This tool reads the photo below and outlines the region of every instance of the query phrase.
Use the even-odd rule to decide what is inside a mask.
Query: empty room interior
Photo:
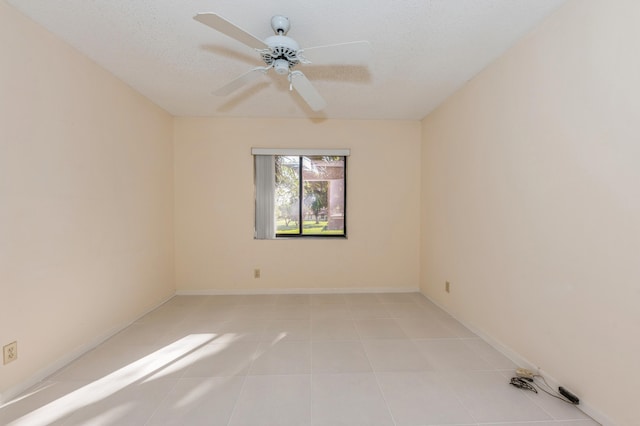
[[[204,2],[0,0],[0,347],[0,423],[10,425],[372,425],[639,426],[640,291],[640,2],[629,0],[362,0],[308,4],[288,0]]]

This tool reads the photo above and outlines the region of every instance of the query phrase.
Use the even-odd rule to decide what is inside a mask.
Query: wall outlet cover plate
[[[8,344],[3,347],[3,364],[7,364],[17,359],[17,341]]]

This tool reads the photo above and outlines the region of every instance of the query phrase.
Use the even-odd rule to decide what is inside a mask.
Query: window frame
[[[278,233],[276,226],[275,233],[275,239],[298,238],[347,238],[347,160],[348,156],[344,155],[330,155],[336,157],[341,157],[343,161],[343,223],[342,234],[304,234],[303,229],[304,222],[303,213],[304,186],[303,169],[303,157],[316,157],[319,155],[286,155],[290,157],[298,157],[298,189],[298,233]],[[282,155],[273,155],[276,157]]]
[[[275,223],[276,214],[274,205],[273,219],[274,221],[272,234],[265,236],[263,232],[258,232],[259,212],[257,198],[256,198],[255,220],[254,239],[260,240],[263,239],[281,240],[288,239],[297,239],[301,238],[306,239],[347,239],[347,185],[347,163],[347,159],[350,155],[350,149],[294,149],[286,148],[282,149],[260,148],[252,148],[251,153],[254,157],[254,176],[256,192],[257,197],[257,175],[255,175],[257,156],[272,156],[275,168],[276,157],[281,156],[298,157],[298,180],[298,232],[294,233],[278,233]],[[304,219],[302,214],[304,210],[304,192],[303,157],[326,157],[342,157],[343,166],[342,189],[342,214],[343,218],[342,231],[340,234],[327,233],[307,234],[303,232]]]

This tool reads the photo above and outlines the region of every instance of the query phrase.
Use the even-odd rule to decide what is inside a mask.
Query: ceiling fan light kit
[[[241,75],[213,92],[217,95],[226,96],[242,87],[261,75],[267,73],[272,67],[277,75],[287,75],[290,85],[290,90],[295,90],[309,106],[314,111],[320,111],[326,107],[326,102],[307,78],[301,71],[292,69],[299,64],[323,63],[334,64],[361,64],[367,62],[371,49],[369,42],[365,41],[360,41],[322,46],[302,49],[296,41],[286,35],[290,28],[289,18],[277,14],[271,18],[271,26],[275,35],[268,37],[263,41],[220,16],[214,13],[202,13],[195,16],[194,19],[256,50],[266,66],[262,67],[257,67]],[[311,51],[311,58],[306,58],[305,53]]]

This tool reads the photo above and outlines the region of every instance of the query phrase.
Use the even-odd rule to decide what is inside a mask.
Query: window
[[[255,239],[269,239],[281,237],[346,237],[346,158],[349,152],[345,150],[276,150],[254,149],[255,161],[256,205],[256,228]]]

